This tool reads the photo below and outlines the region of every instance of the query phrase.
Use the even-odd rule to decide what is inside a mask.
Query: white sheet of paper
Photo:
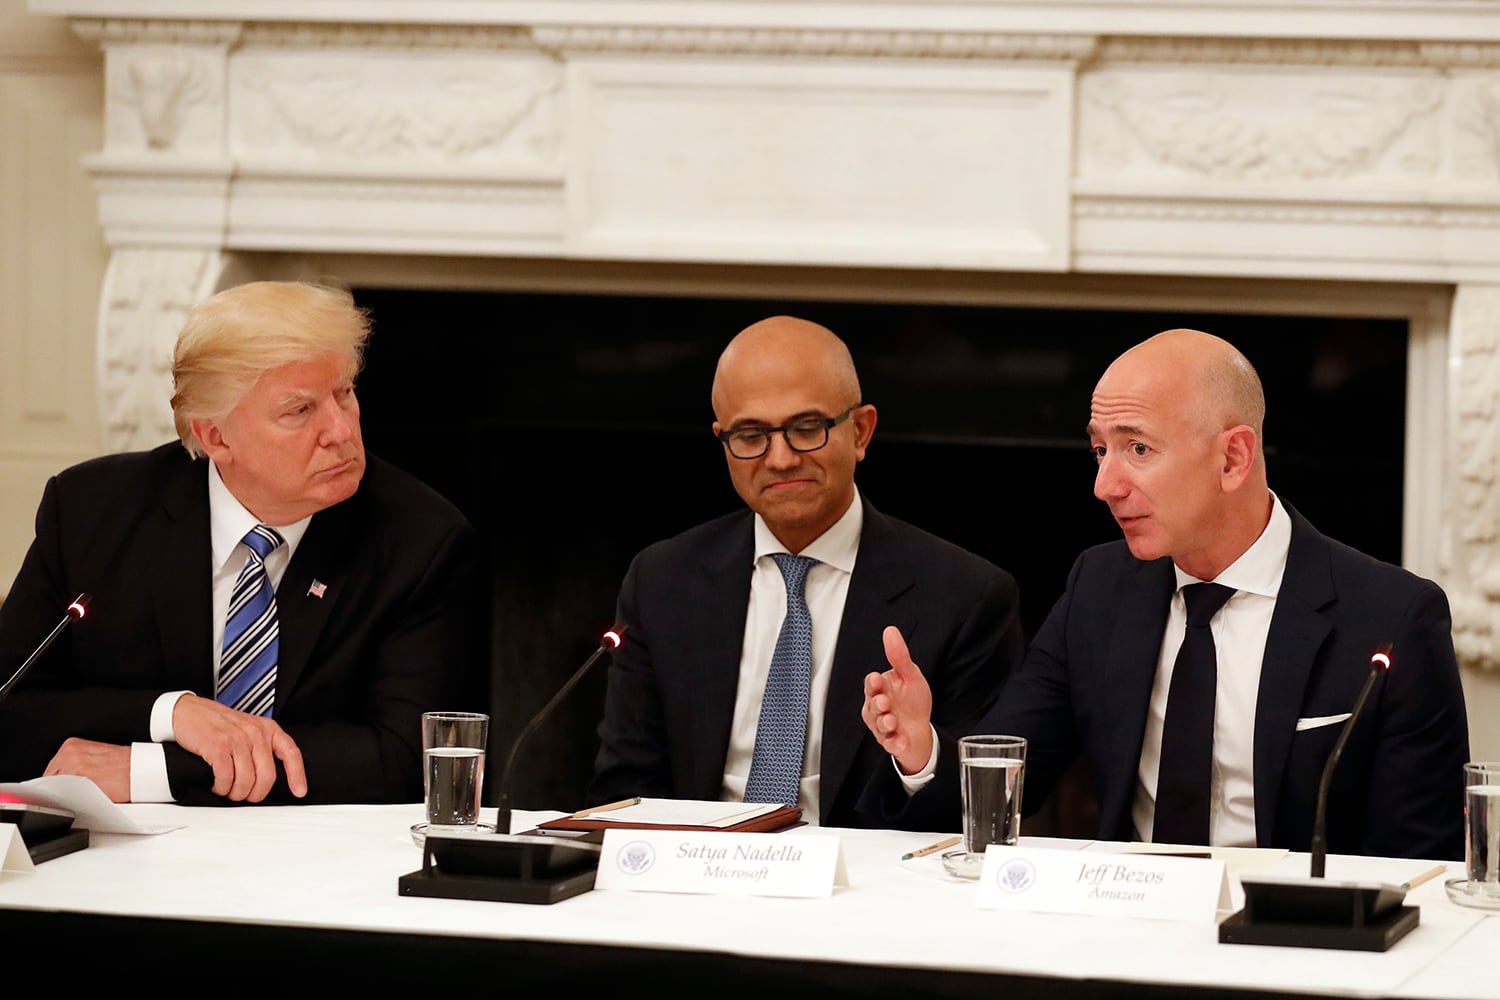
[[[32,872],[35,866],[21,837],[17,825],[12,823],[0,823],[0,872]]]
[[[593,814],[587,817],[622,824],[643,824],[659,826],[698,826],[724,828],[775,810],[782,807],[776,804],[654,798],[644,798],[638,804]]]
[[[706,894],[799,897],[828,897],[835,886],[849,884],[839,839],[832,836],[753,833],[702,832],[613,828],[605,831],[595,889]]]
[[[66,810],[75,814],[74,828],[88,829],[91,833],[158,834],[181,828],[185,824],[144,826],[132,819],[103,793],[95,783],[84,777],[73,775],[56,775],[15,783],[0,783],[0,793],[13,796],[31,804]]]
[[[1237,847],[1219,846],[1206,847],[1187,845],[1158,844],[1138,842],[1126,843],[1096,842],[1089,850],[1125,854],[1190,855],[1206,852],[1212,860],[1224,862],[1230,875],[1237,878],[1244,875],[1272,871],[1290,852],[1280,848]]]

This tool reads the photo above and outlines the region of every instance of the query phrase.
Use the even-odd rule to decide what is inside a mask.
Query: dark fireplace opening
[[[794,314],[825,324],[846,340],[859,368],[865,401],[877,405],[880,423],[856,482],[875,506],[973,550],[1015,574],[1021,586],[1023,625],[1031,637],[1060,593],[1073,560],[1086,546],[1119,537],[1105,507],[1092,496],[1093,462],[1083,433],[1093,384],[1118,352],[1156,332],[1185,325],[1221,335],[1245,352],[1262,376],[1269,402],[1265,446],[1272,487],[1324,531],[1379,558],[1400,562],[1407,329],[1403,320],[708,297],[455,291],[363,288],[355,296],[372,311],[375,328],[360,389],[366,446],[437,488],[465,511],[479,532],[489,573],[491,621],[482,623],[489,662],[474,664],[493,716],[486,800],[492,805],[504,756],[523,726],[596,647],[613,618],[616,590],[634,552],[653,541],[740,506],[710,431],[709,389],[718,352],[735,332],[767,315]],[[579,807],[593,765],[607,669],[602,662],[529,740],[517,767],[512,805],[526,809]],[[1038,833],[1091,836],[1091,805],[1078,775],[1030,827]]]

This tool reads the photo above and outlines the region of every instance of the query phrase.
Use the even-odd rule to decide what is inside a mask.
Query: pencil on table
[[[641,796],[634,796],[611,803],[584,809],[573,813],[571,818],[575,819],[586,818],[596,813],[615,810],[639,804],[641,800]]]
[[[902,855],[901,861],[922,857],[946,848],[956,846],[963,839],[959,836],[952,836],[941,841]]]
[[[1439,865],[1407,881],[1403,884],[1403,888],[1409,890],[1441,874],[1447,870],[1448,865]]]

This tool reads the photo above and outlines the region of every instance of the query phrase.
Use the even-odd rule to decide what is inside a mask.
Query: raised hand
[[[921,671],[911,658],[906,642],[896,626],[888,626],[883,633],[884,647],[890,670],[869,673],[865,679],[862,718],[881,746],[894,757],[904,774],[913,774],[926,766],[932,751],[932,731],[931,727],[932,701],[931,690]]]

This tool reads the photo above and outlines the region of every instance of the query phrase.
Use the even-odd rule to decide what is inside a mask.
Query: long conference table
[[[1500,998],[1500,915],[1455,905],[1445,896],[1444,879],[1462,874],[1462,864],[1408,892],[1406,903],[1420,906],[1420,925],[1384,953],[1220,944],[1216,921],[1151,920],[979,909],[975,884],[944,877],[935,857],[902,863],[900,855],[938,839],[942,834],[798,828],[798,835],[839,837],[849,882],[825,897],[793,898],[595,890],[548,906],[402,896],[397,878],[421,867],[422,853],[409,836],[421,805],[200,808],[142,804],[123,807],[139,824],[179,826],[155,835],[94,834],[90,848],[40,864],[31,872],[0,872],[0,950],[9,979],[25,966],[68,994],[124,984],[247,992],[328,983],[340,989],[362,984],[423,997],[454,997],[473,989],[507,995],[530,989],[659,994],[668,991],[745,996],[771,990],[818,996],[1203,997],[1370,996],[1424,998]],[[1331,857],[1326,877],[1401,883],[1432,867],[1432,862]],[[1306,875],[1307,856],[1276,854],[1256,874]],[[1120,845],[1034,841],[1037,846],[1116,851]]]

